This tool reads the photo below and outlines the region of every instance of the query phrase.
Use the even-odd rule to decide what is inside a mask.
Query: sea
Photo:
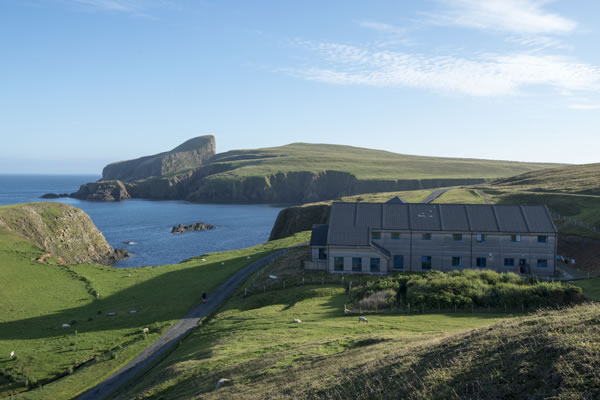
[[[82,184],[98,180],[101,176],[91,175],[0,175],[0,205],[45,201],[56,201],[68,204],[81,209],[87,213],[112,247],[126,249],[132,256],[115,264],[114,267],[127,267],[156,266],[177,263],[190,258],[204,254],[248,247],[266,242],[279,211],[285,206],[279,205],[214,204],[193,203],[182,201],[162,201],[135,199],[119,202],[95,202],[66,198],[46,200],[39,197],[46,193],[71,193],[77,191]],[[181,234],[170,234],[171,228],[179,224],[191,224],[196,222],[202,222],[216,226],[216,230],[192,231]]]

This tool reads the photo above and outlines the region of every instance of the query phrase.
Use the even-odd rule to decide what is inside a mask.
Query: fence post
[[[244,290],[244,295],[246,298],[247,294],[247,286]]]
[[[302,278],[302,285],[303,287],[305,283],[305,279],[303,276]]]

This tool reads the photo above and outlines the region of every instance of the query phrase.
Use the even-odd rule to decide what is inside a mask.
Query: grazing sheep
[[[200,260],[204,262],[207,260],[204,258],[203,258]]]
[[[226,263],[222,262],[221,261],[221,265],[224,265]]]
[[[294,319],[294,322],[296,323],[300,323],[303,322],[299,319]]]
[[[216,387],[216,389],[218,389],[228,382],[230,382],[230,379],[222,378],[217,382]]]
[[[62,328],[69,328],[71,327],[70,324],[64,323],[63,325],[62,323]]]
[[[358,321],[359,323],[362,322],[368,323],[368,319],[364,317],[360,316],[359,318],[358,316]]]
[[[149,332],[149,328],[145,327],[147,328],[144,328],[141,330],[143,334],[148,334]]]
[[[15,351],[13,351],[15,350],[11,351],[10,355],[10,359],[13,359],[15,355]]]

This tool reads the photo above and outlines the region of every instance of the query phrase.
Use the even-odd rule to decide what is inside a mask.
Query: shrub
[[[361,308],[367,310],[376,310],[391,307],[395,303],[396,291],[392,289],[384,289],[386,290],[379,291],[369,295],[360,300],[358,303]]]

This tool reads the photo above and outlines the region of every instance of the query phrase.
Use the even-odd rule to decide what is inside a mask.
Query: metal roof
[[[494,205],[480,204],[476,205],[454,204],[412,204],[390,203],[347,203],[337,202],[332,205],[327,243],[337,245],[363,246],[369,244],[369,232],[373,230],[435,231],[492,233],[496,232],[515,233],[557,233],[556,228],[545,205]]]
[[[310,241],[310,246],[327,246],[327,239],[328,235],[329,225],[323,224],[315,224],[312,228],[311,240]]]

